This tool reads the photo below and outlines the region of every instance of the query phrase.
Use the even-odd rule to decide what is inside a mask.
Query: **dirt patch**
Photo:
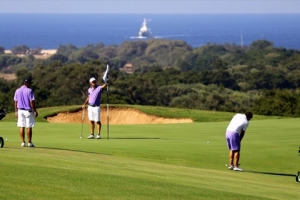
[[[176,119],[159,117],[152,115],[148,115],[138,110],[130,108],[115,108],[115,107],[109,109],[109,123],[112,124],[157,124],[180,123],[193,123],[193,120],[188,118],[180,119]],[[75,112],[71,112],[59,113],[58,115],[50,117],[47,117],[47,121],[51,123],[82,123],[82,111],[80,110]],[[101,122],[104,124],[108,123],[107,122],[107,115],[106,108],[101,108]],[[84,114],[84,123],[88,123],[89,122],[87,114],[87,110],[85,110]]]
[[[0,78],[2,78],[6,80],[13,80],[17,78],[15,74],[10,74],[0,73]]]
[[[41,50],[40,54],[38,55],[33,55],[35,58],[40,59],[47,59],[52,56],[52,55],[57,53],[57,50],[55,49],[48,49],[46,50]],[[11,50],[5,50],[5,54],[12,54]],[[24,57],[27,55],[23,54],[18,54],[16,56],[20,57]]]
[[[40,59],[47,59],[58,52],[57,51],[56,49],[49,49],[47,50],[42,50],[40,55],[34,55],[35,58]]]

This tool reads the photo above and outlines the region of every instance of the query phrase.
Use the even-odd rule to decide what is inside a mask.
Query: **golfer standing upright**
[[[253,115],[251,112],[247,112],[244,114],[239,114],[239,113],[235,115],[234,116],[228,126],[226,132],[226,139],[229,151],[229,162],[230,166],[227,168],[230,170],[239,171],[243,171],[239,166],[240,151],[241,147],[241,142],[244,136],[246,130],[249,124],[249,121],[252,119]]]
[[[93,76],[89,81],[90,83],[90,87],[88,90],[88,96],[82,107],[82,109],[85,109],[87,103],[89,104],[88,109],[88,115],[90,122],[90,129],[91,133],[88,137],[88,139],[93,139],[95,138],[94,134],[95,128],[95,122],[96,122],[98,126],[97,129],[97,139],[101,139],[101,135],[100,134],[101,130],[100,111],[100,104],[101,94],[103,90],[102,89],[106,87],[106,83],[101,86],[100,86],[96,84],[96,80]]]
[[[25,147],[26,146],[25,137],[25,128],[27,128],[28,147],[35,147],[35,146],[32,142],[32,127],[34,127],[35,123],[34,117],[38,117],[38,113],[35,106],[35,99],[34,94],[31,88],[32,81],[29,77],[29,79],[25,79],[22,86],[15,91],[14,100],[15,114],[18,119],[17,126],[21,128],[19,129],[21,141],[22,141],[21,146]]]

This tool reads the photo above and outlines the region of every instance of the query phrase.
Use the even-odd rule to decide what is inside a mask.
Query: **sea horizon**
[[[120,45],[126,41],[136,41],[137,34],[144,18],[149,19],[148,26],[151,30],[154,36],[159,39],[182,40],[191,46],[195,48],[211,43],[222,44],[228,43],[232,44],[249,46],[253,41],[260,40],[268,40],[274,43],[274,47],[281,47],[289,49],[300,49],[300,14],[295,13],[287,14],[270,13],[256,14],[149,14],[125,14],[71,13],[0,13],[0,45],[7,49],[12,49],[14,46],[25,45],[31,48],[41,47],[43,49],[56,49],[61,45],[72,44],[80,48],[90,44],[95,44],[102,43],[107,46],[112,45]]]

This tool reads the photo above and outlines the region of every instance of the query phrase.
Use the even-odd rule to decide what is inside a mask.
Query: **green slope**
[[[200,110],[184,109],[178,108],[160,107],[150,106],[128,105],[110,105],[110,109],[117,107],[126,108],[130,108],[139,110],[147,114],[153,115],[161,117],[172,118],[191,118],[195,122],[212,122],[227,121],[231,119],[234,114],[235,113],[225,112],[210,111]],[[45,117],[54,115],[60,112],[69,112],[76,111],[81,109],[81,105],[73,105],[75,106],[70,106],[50,107],[38,109],[39,117],[35,120],[38,122],[46,122]],[[16,118],[13,113],[8,113],[6,117],[2,121],[16,121]],[[283,118],[279,117],[273,116],[272,117],[255,115],[255,112],[253,120],[263,119],[276,118]],[[102,105],[103,108],[106,108],[106,105]]]
[[[234,172],[226,169],[228,152],[225,144],[224,133],[228,122],[182,124],[164,125],[116,125],[110,127],[110,140],[106,140],[106,125],[102,131],[103,140],[87,140],[89,125],[84,124],[83,139],[79,138],[81,130],[81,124],[61,124],[37,123],[34,129],[34,141],[36,148],[20,147],[20,141],[17,128],[13,122],[1,122],[0,135],[6,139],[5,148],[0,149],[0,170],[2,174],[0,184],[0,199],[164,199],[296,199],[300,195],[299,184],[295,182],[294,174],[300,169],[298,153],[299,139],[300,119],[265,119],[251,122],[242,145],[241,165],[245,172]]]

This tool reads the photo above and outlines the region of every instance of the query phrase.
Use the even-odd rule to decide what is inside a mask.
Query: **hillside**
[[[299,81],[300,71],[300,51],[291,49],[279,48],[274,47],[271,41],[261,40],[255,41],[248,47],[243,47],[232,44],[209,44],[196,48],[192,48],[183,41],[163,40],[158,39],[133,42],[125,42],[121,45],[106,46],[102,44],[89,45],[81,48],[71,45],[59,46],[56,53],[47,59],[36,59],[32,54],[21,58],[15,55],[0,54],[0,68],[4,74],[15,72],[16,79],[11,81],[0,79],[0,104],[13,109],[11,100],[15,90],[22,84],[22,80],[27,77],[33,77],[34,81],[33,88],[35,92],[37,107],[43,107],[69,105],[79,105],[85,100],[87,88],[89,87],[88,79],[92,76],[98,78],[98,83],[102,85],[102,76],[107,64],[110,66],[109,97],[109,103],[114,104],[144,105],[229,112],[243,112],[251,110],[258,115],[300,117],[300,85]],[[128,75],[124,69],[124,65],[133,67]],[[102,98],[102,103],[106,104],[106,98]]]

